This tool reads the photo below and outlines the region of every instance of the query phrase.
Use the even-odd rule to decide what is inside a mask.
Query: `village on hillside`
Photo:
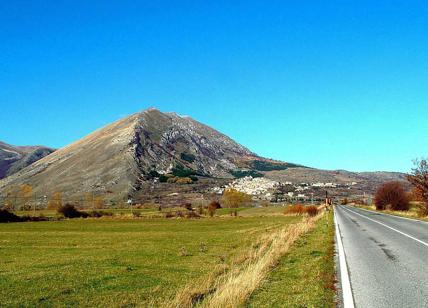
[[[284,182],[280,182],[262,177],[257,177],[247,176],[242,178],[236,179],[227,185],[214,187],[210,191],[213,193],[220,195],[227,189],[234,189],[252,196],[254,200],[260,200],[274,202],[291,202],[318,201],[322,200],[325,196],[326,191],[337,197],[345,196],[349,196],[351,190],[359,184],[357,182],[343,183],[324,183],[320,182],[310,183],[295,183],[288,181]],[[354,196],[358,197],[359,193],[355,193]]]

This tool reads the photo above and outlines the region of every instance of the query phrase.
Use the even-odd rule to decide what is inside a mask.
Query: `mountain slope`
[[[16,190],[17,186],[25,183],[31,185],[36,196],[48,196],[57,191],[62,192],[66,199],[79,201],[85,198],[86,193],[101,195],[108,200],[123,200],[130,197],[148,201],[168,199],[168,196],[175,195],[178,203],[184,195],[200,196],[208,191],[210,187],[225,185],[233,178],[249,175],[262,176],[282,182],[305,183],[325,182],[342,183],[357,182],[354,193],[365,192],[373,192],[379,184],[387,180],[403,180],[405,175],[398,173],[355,173],[341,170],[337,171],[320,170],[260,157],[223,134],[188,117],[180,116],[174,113],[164,113],[152,108],[119,120],[65,147],[60,149],[7,177],[0,181],[0,195]],[[15,148],[2,144],[4,161],[10,162],[21,153]],[[26,164],[17,164],[13,166],[4,164],[6,170],[19,169]],[[175,183],[174,177],[186,182],[193,181],[193,185],[180,185]],[[35,148],[24,149],[34,154]],[[28,163],[32,159],[20,161]]]
[[[13,146],[0,141],[0,179],[4,178],[30,165],[40,159],[48,155],[54,151],[53,149],[41,146]]]
[[[81,198],[87,191],[99,194],[109,194],[113,197],[121,198],[132,195],[143,187],[156,174],[172,173],[178,167],[190,174],[219,178],[232,178],[232,171],[252,169],[254,164],[259,167],[287,168],[295,165],[263,159],[219,132],[188,117],[183,117],[173,113],[164,113],[152,108],[125,118],[96,131],[74,143],[58,150],[28,167],[0,182],[0,190],[4,191],[11,187],[24,183],[33,185],[33,193],[46,195],[59,190],[69,197]]]

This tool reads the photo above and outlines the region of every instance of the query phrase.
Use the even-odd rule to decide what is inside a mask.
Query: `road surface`
[[[367,308],[372,307],[428,307],[428,223],[401,218],[346,206],[336,206],[336,221],[338,225],[343,245],[355,307]]]

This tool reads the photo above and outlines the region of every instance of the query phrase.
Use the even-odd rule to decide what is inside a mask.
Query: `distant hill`
[[[4,178],[19,171],[20,170],[30,165],[40,159],[48,155],[54,151],[53,149],[47,147],[41,146],[14,146],[0,141],[0,179]]]
[[[121,198],[135,194],[148,181],[163,174],[171,174],[179,176],[187,176],[215,178],[230,178],[248,175],[259,176],[266,170],[283,170],[298,165],[262,158],[223,134],[186,116],[180,116],[174,113],[163,113],[156,109],[152,108],[124,118],[96,131],[72,144],[58,150],[37,162],[0,182],[0,190],[4,190],[9,186],[25,183],[32,185],[34,193],[45,194],[60,191],[69,196],[81,196],[86,192],[91,192],[116,196]]]
[[[48,195],[56,191],[62,192],[64,196],[81,200],[87,191],[105,196],[110,200],[127,198],[133,196],[162,198],[178,191],[183,193],[200,194],[207,191],[207,187],[226,183],[232,178],[250,175],[254,177],[263,176],[280,181],[305,182],[309,183],[318,182],[358,182],[362,191],[374,191],[378,184],[388,180],[404,179],[404,175],[399,173],[357,173],[345,171],[328,171],[309,168],[296,164],[264,158],[257,155],[225,135],[187,116],[181,116],[175,113],[164,113],[152,108],[124,118],[102,128],[75,142],[48,155],[53,150],[45,148],[17,148],[2,144],[3,166],[2,173],[11,175],[0,181],[0,193],[24,183],[31,185],[36,195]],[[175,185],[178,177],[178,183],[193,182],[193,185]]]

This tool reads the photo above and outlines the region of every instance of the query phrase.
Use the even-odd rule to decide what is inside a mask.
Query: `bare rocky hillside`
[[[36,161],[48,155],[54,151],[53,149],[42,146],[15,146],[0,142],[0,179],[4,178],[30,165]]]

